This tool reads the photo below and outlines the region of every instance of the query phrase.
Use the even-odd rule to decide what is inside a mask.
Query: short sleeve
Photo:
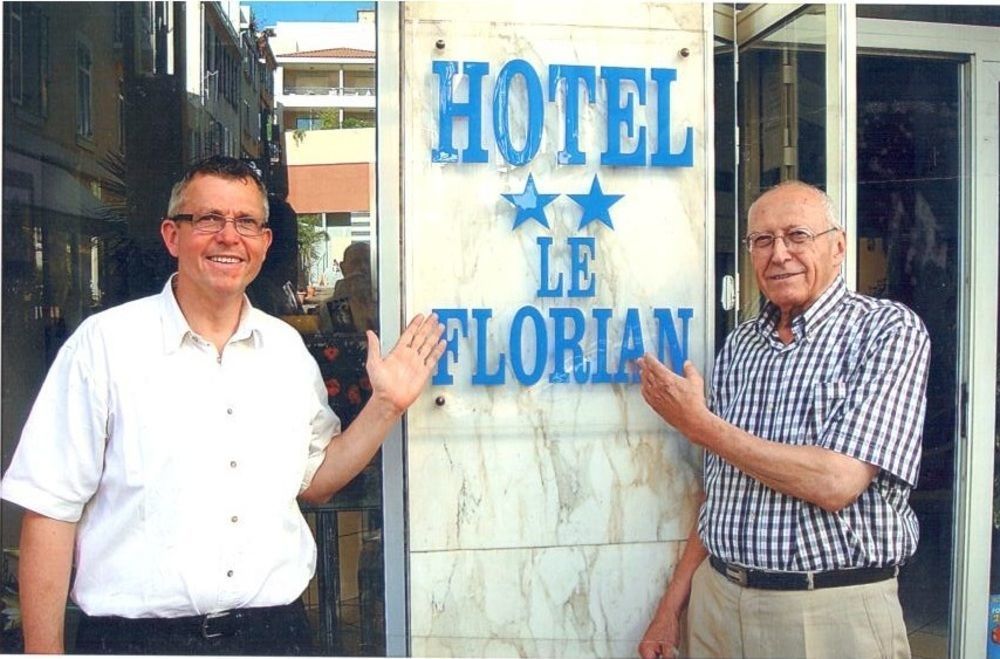
[[[821,384],[815,393],[819,445],[874,465],[915,486],[919,471],[930,344],[928,334],[921,321],[910,311],[896,306],[894,319],[882,325],[865,345],[857,365],[845,380]]]
[[[310,355],[305,351],[308,375],[312,380],[310,391],[310,406],[313,412],[310,424],[311,437],[309,443],[309,450],[305,470],[300,488],[300,493],[309,487],[317,471],[325,459],[325,452],[326,448],[334,436],[341,432],[341,421],[329,406],[327,390],[318,367]]]
[[[11,464],[0,484],[0,496],[13,503],[47,517],[69,522],[79,522],[84,506],[96,490],[102,475],[109,417],[106,380],[95,372],[90,342],[80,335],[87,329],[82,327],[61,349],[47,375],[26,422]]]

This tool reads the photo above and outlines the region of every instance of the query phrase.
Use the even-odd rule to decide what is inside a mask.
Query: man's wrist
[[[400,419],[406,408],[401,408],[388,399],[377,392],[376,391],[369,401],[369,412],[378,419],[391,424]]]
[[[695,444],[707,449],[712,432],[713,425],[717,417],[706,407],[697,409],[691,413],[685,426],[681,431],[688,440]]]
[[[686,592],[689,592],[689,588],[683,588],[672,580],[661,599],[659,607],[662,613],[678,618],[686,606],[688,598]]]

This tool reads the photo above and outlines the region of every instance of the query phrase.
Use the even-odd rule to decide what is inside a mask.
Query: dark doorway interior
[[[931,335],[932,351],[920,481],[910,500],[920,519],[921,535],[917,553],[900,575],[900,593],[914,657],[946,657],[952,576],[952,547],[956,427],[958,318],[962,134],[960,91],[962,61],[868,55],[858,59],[858,260],[857,285],[859,292],[904,302],[921,316]]]

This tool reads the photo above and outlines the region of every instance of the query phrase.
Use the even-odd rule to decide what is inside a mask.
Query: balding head
[[[758,284],[765,297],[780,309],[783,325],[814,303],[836,278],[845,255],[846,245],[843,232],[833,210],[829,196],[813,186],[796,181],[789,181],[767,191],[751,206],[748,216],[748,235],[752,262]]]

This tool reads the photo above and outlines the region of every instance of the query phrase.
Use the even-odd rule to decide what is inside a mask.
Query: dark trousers
[[[301,599],[285,606],[239,609],[208,616],[194,616],[179,618],[153,618],[133,619],[118,617],[92,617],[82,613],[77,634],[76,654],[222,655],[306,656],[315,654],[311,631]]]

